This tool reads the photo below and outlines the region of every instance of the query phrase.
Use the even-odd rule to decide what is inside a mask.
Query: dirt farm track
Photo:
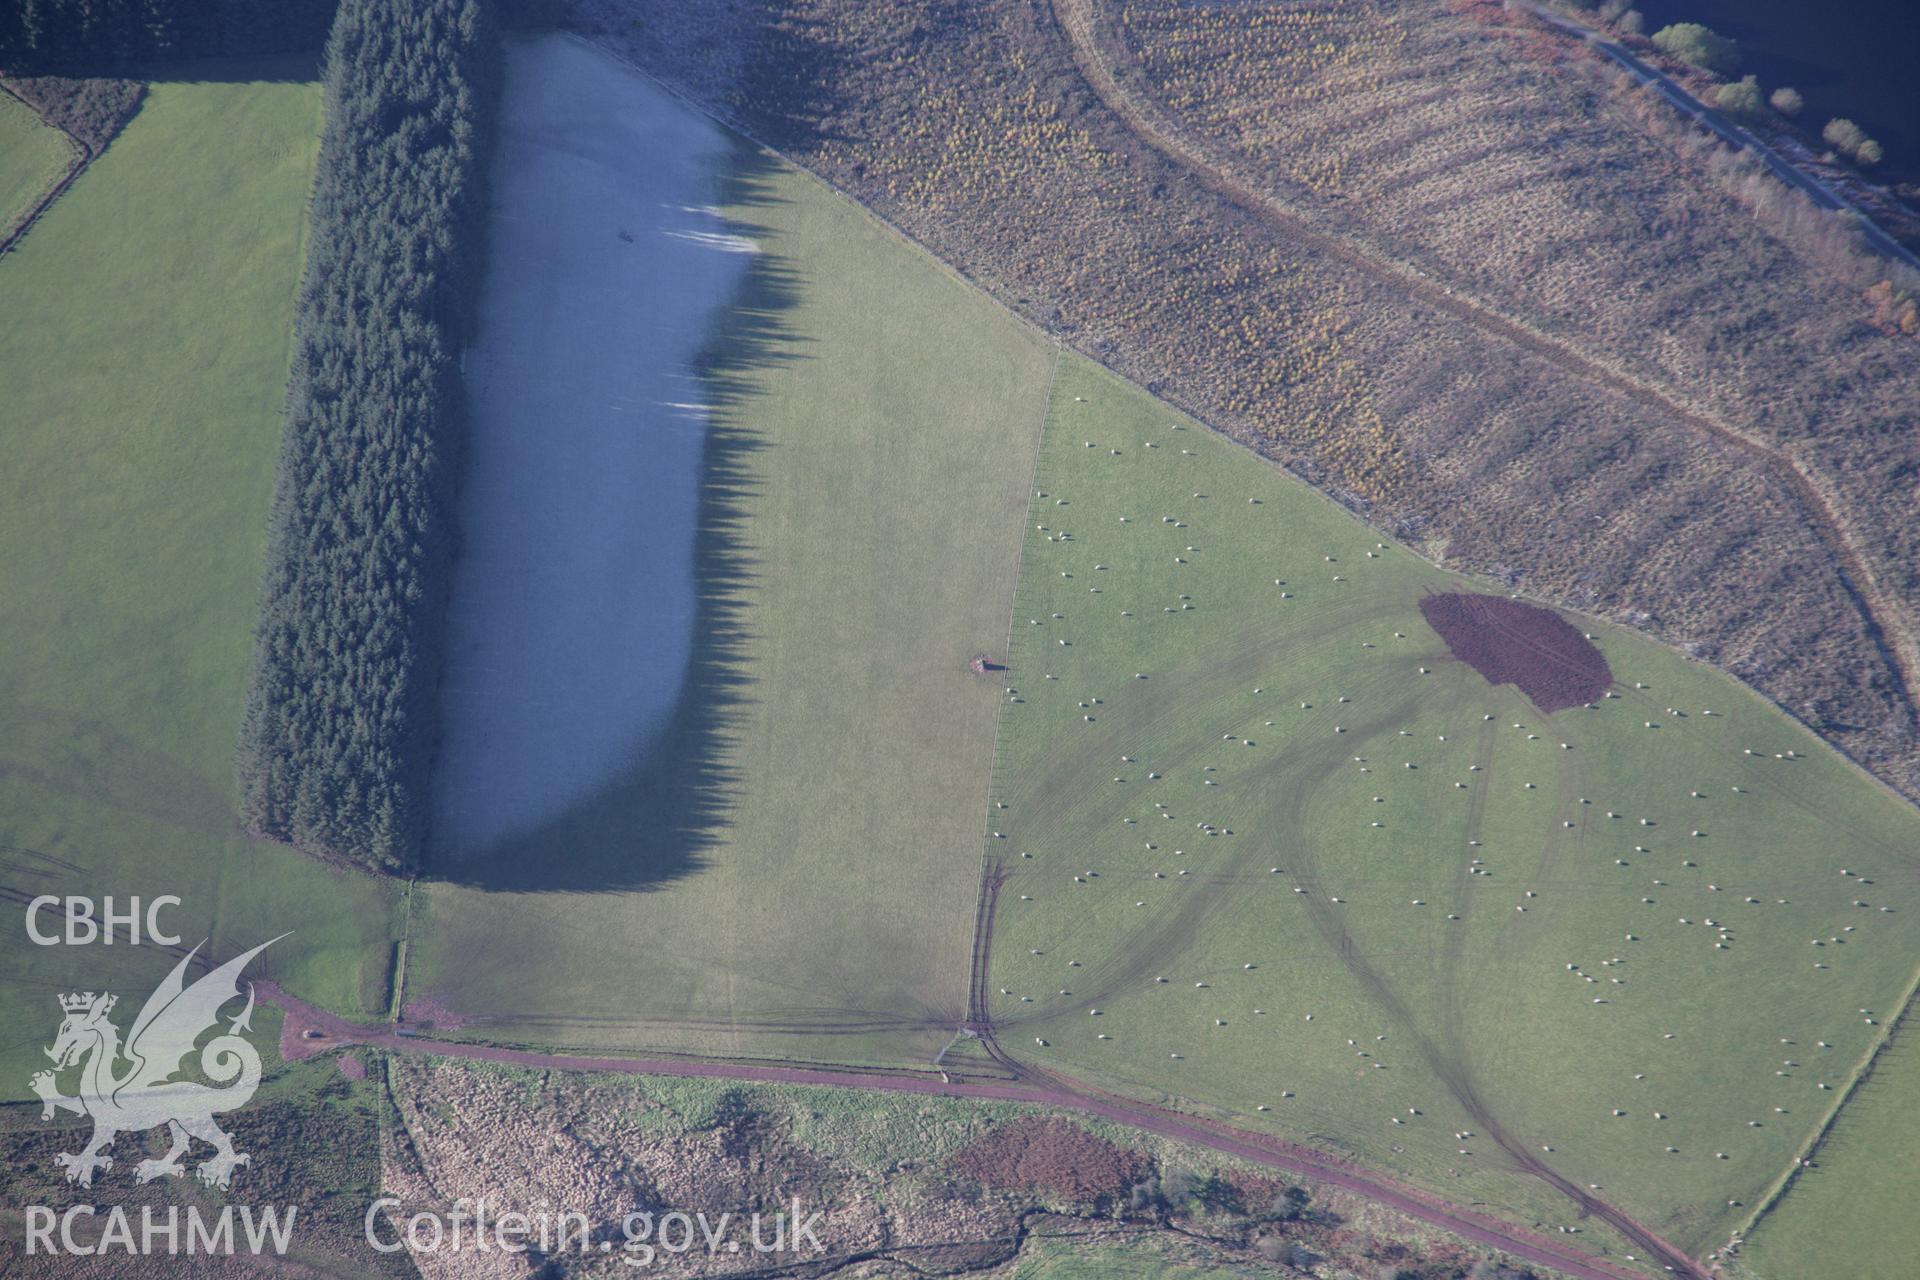
[[[1420,1191],[1321,1152],[1101,1091],[1018,1061],[997,1044],[979,991],[987,969],[987,945],[1002,874],[996,865],[986,867],[977,913],[968,1027],[1003,1074],[889,1071],[683,1058],[588,1057],[441,1040],[388,1027],[375,1028],[352,1023],[293,998],[273,983],[260,983],[261,996],[285,1010],[279,1049],[292,1062],[351,1045],[550,1070],[713,1078],[995,1099],[1084,1112],[1112,1122],[1337,1186],[1472,1241],[1583,1280],[1631,1280],[1646,1274],[1587,1254],[1571,1246]],[[1708,1274],[1684,1253],[1607,1204],[1537,1168],[1580,1206],[1582,1216],[1598,1217],[1672,1274],[1704,1280]]]

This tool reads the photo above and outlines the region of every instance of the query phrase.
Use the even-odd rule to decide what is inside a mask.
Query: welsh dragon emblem
[[[172,1145],[162,1158],[141,1160],[135,1169],[138,1182],[184,1174],[180,1161],[196,1138],[216,1149],[214,1155],[196,1167],[201,1182],[226,1189],[235,1168],[251,1160],[214,1121],[214,1115],[238,1110],[252,1098],[262,1077],[258,1051],[240,1034],[249,1029],[255,999],[249,982],[246,1007],[229,1021],[228,1029],[199,1048],[199,1070],[213,1085],[176,1078],[204,1032],[218,1026],[221,1007],[240,995],[239,976],[247,963],[278,937],[232,959],[188,986],[183,979],[199,947],[182,959],[148,998],[122,1043],[119,1029],[108,1019],[118,996],[85,992],[59,997],[65,1016],[53,1045],[45,1051],[56,1067],[33,1074],[29,1085],[43,1102],[42,1120],[53,1118],[56,1108],[93,1118],[92,1140],[79,1152],[55,1157],[71,1182],[90,1187],[95,1172],[113,1164],[105,1153],[118,1135],[167,1126]],[[79,1094],[70,1097],[58,1091],[57,1074],[77,1065],[80,1069]]]

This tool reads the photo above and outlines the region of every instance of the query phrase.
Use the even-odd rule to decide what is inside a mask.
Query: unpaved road
[[[258,995],[285,1011],[280,1047],[283,1057],[293,1062],[353,1044],[398,1053],[423,1053],[465,1060],[564,1071],[716,1078],[993,1099],[1075,1110],[1340,1187],[1467,1239],[1583,1280],[1645,1280],[1645,1272],[1590,1256],[1569,1245],[1426,1194],[1317,1151],[1086,1088],[1015,1062],[984,1036],[992,1055],[1010,1071],[1007,1077],[752,1064],[708,1060],[587,1057],[450,1041],[352,1023],[296,999],[271,982],[260,982]],[[1706,1275],[1676,1249],[1647,1246],[1648,1256],[1663,1257],[1677,1274],[1704,1280]]]

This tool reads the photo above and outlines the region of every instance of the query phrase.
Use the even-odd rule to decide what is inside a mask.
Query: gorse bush
[[[464,419],[457,356],[469,328],[483,229],[483,170],[498,58],[491,13],[482,0],[343,0],[327,49],[326,117],[312,207],[309,258],[296,312],[295,346],[253,673],[237,757],[244,820],[252,832],[377,869],[402,870],[418,865],[450,528],[450,493]]]
[[[1868,137],[1863,130],[1854,122],[1846,118],[1836,118],[1830,120],[1823,128],[1822,137],[1831,146],[1843,153],[1851,155]]]
[[[1670,56],[1690,65],[1722,74],[1731,74],[1739,65],[1739,50],[1736,42],[1698,23],[1678,23],[1663,28],[1651,37],[1653,44]]]
[[[1728,114],[1738,118],[1751,120],[1759,118],[1763,111],[1763,97],[1755,76],[1749,75],[1740,80],[1722,85],[1716,93],[1716,106]]]
[[[1877,164],[1883,157],[1882,145],[1871,138],[1852,120],[1845,118],[1835,118],[1828,122],[1822,132],[1823,139],[1837,151],[1852,158],[1858,163],[1864,165]]]

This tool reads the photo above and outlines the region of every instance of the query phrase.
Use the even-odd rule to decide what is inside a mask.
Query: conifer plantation
[[[78,69],[96,75],[155,60],[298,52],[320,49],[334,14],[335,0],[17,0],[0,6],[0,66],[13,73]]]
[[[312,206],[307,268],[297,305],[295,344],[251,686],[237,755],[244,821],[252,832],[373,869],[403,871],[417,865],[421,845],[445,574],[451,544],[450,501],[463,422],[458,354],[467,332],[480,252],[488,119],[495,87],[497,51],[490,11],[479,0],[344,0],[339,7],[326,56],[326,117]]]

